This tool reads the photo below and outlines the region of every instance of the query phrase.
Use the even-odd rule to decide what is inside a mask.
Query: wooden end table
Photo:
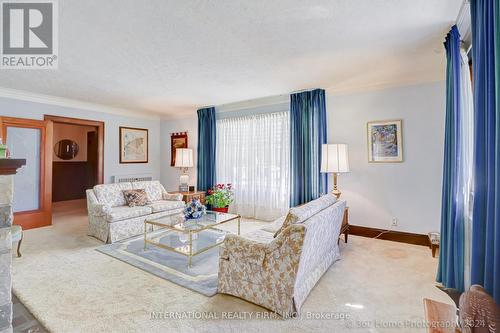
[[[187,203],[191,202],[194,198],[194,200],[198,200],[203,204],[205,204],[205,192],[201,191],[186,192],[174,191],[170,191],[167,193],[174,194],[182,194],[183,196],[183,201]]]
[[[430,232],[428,235],[429,242],[429,246],[431,250],[433,259],[436,255],[436,252],[439,253],[440,241],[440,233],[438,232]]]
[[[341,235],[344,234],[345,243],[347,243],[348,239],[349,231],[349,207],[346,207],[344,213],[340,234]],[[339,237],[338,242],[340,241],[340,235]]]

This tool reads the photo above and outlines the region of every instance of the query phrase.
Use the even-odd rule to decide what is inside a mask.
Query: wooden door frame
[[[23,227],[23,229],[28,229],[51,225],[52,223],[52,153],[53,125],[50,121],[27,119],[22,118],[6,117],[1,116],[0,121],[1,137],[6,139],[5,142],[7,142],[7,127],[31,128],[40,130],[40,177],[39,200],[39,209],[35,210],[14,213],[14,223]],[[36,216],[42,216],[43,223],[37,223]]]
[[[92,126],[97,128],[98,141],[97,174],[97,184],[104,184],[104,134],[105,126],[104,122],[92,120],[50,115],[44,115],[44,120],[49,121],[56,123],[74,125],[88,126]],[[52,147],[54,144],[52,142]]]

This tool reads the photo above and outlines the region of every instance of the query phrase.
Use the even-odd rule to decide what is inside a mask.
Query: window
[[[216,170],[218,183],[232,183],[235,194],[235,200],[230,209],[244,217],[266,220],[272,220],[285,214],[289,207],[289,188],[290,166],[289,161],[290,145],[289,112],[276,112],[242,117],[221,119],[217,121],[217,161]]]

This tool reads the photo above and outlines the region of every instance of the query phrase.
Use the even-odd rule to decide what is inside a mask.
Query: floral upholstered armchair
[[[316,283],[332,263],[340,257],[337,243],[345,207],[345,201],[337,201],[333,195],[327,195],[300,207],[291,209],[288,215],[277,220],[268,226],[241,237],[234,235],[227,235],[224,244],[220,250],[218,292],[236,296],[267,308],[285,317],[292,316],[298,312],[305,300]]]
[[[231,294],[237,287],[238,291],[237,296],[281,313],[290,313],[294,312],[293,297],[294,285],[299,265],[302,246],[304,241],[305,229],[304,225],[292,225],[284,230],[278,237],[269,243],[262,243],[233,235],[226,236],[225,245],[220,252],[220,268],[219,291]]]

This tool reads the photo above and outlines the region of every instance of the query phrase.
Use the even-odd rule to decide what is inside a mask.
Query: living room
[[[0,268],[0,332],[178,332],[287,331],[432,332],[450,331],[495,332],[500,323],[500,308],[498,185],[499,154],[496,120],[500,119],[498,53],[500,6],[493,0],[347,1],[208,2],[204,1],[39,1],[6,0],[2,2],[2,60],[0,70],[0,228],[2,242]]]

